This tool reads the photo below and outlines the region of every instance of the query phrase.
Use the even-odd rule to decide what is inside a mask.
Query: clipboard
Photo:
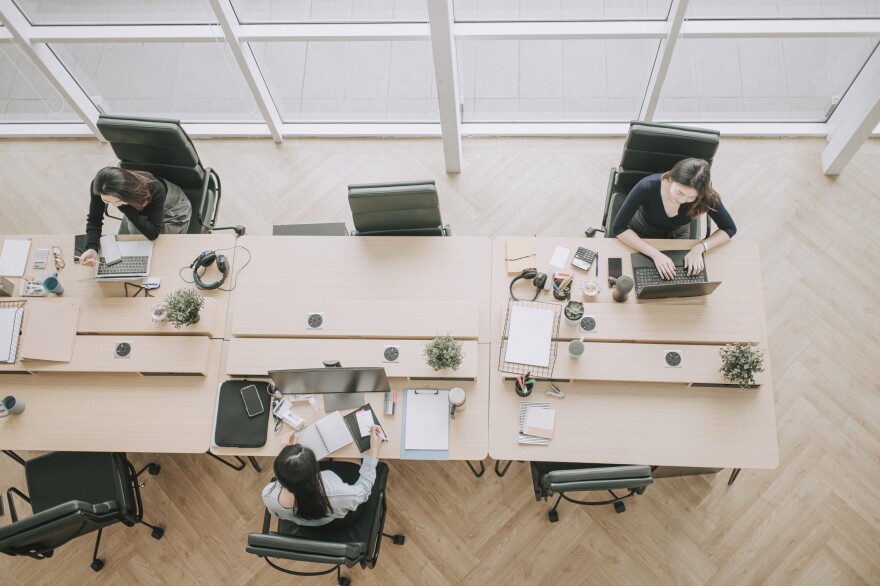
[[[410,389],[404,389],[403,396],[403,413],[400,448],[400,459],[437,460],[449,460],[448,441],[447,444],[447,449],[434,450],[424,449],[407,449],[406,439],[409,409],[410,405],[408,400],[411,395],[410,391],[414,391],[412,397],[422,393],[429,394],[439,397],[442,392],[448,407],[444,408],[446,430],[448,434],[449,425],[448,404],[448,389]],[[408,423],[413,424],[412,420]]]

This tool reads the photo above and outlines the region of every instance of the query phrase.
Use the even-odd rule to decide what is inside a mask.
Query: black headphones
[[[212,290],[221,287],[225,281],[227,277],[229,269],[225,256],[221,254],[219,255],[214,250],[205,250],[191,263],[190,267],[193,271],[193,282],[198,288],[206,290]],[[215,261],[218,269],[221,273],[221,278],[211,283],[206,284],[200,278],[199,269],[211,266]]]
[[[517,298],[513,291],[513,286],[517,281],[522,279],[529,280],[533,280],[533,284],[536,289],[535,293],[531,301],[535,301],[538,295],[546,284],[547,276],[546,274],[538,272],[534,267],[525,269],[511,281],[509,288],[511,298],[515,300],[522,300]]]

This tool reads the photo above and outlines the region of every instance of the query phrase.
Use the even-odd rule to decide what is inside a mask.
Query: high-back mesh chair
[[[131,527],[139,523],[150,527],[154,539],[161,539],[165,529],[145,522],[138,478],[145,470],[157,475],[161,468],[156,464],[149,464],[138,472],[122,453],[53,452],[24,462],[15,458],[24,464],[28,495],[13,487],[6,491],[12,523],[0,528],[0,551],[11,556],[26,556],[36,559],[45,559],[52,556],[56,548],[77,537],[97,531],[97,537],[90,567],[97,572],[103,568],[105,562],[97,557],[103,528],[119,522]],[[31,504],[32,516],[19,520],[13,499],[13,493]]]
[[[246,551],[264,558],[269,565],[282,572],[298,576],[316,576],[325,575],[335,571],[339,585],[350,585],[350,579],[341,575],[341,566],[352,567],[357,564],[364,568],[372,568],[377,564],[382,536],[392,539],[395,544],[404,544],[404,535],[391,535],[383,533],[387,507],[385,494],[389,470],[387,465],[380,462],[377,466],[375,482],[369,499],[353,513],[354,517],[346,524],[334,521],[327,525],[318,527],[304,527],[288,521],[278,521],[277,531],[270,531],[271,517],[267,509],[264,516],[262,532],[249,534]],[[360,465],[348,462],[325,461],[320,463],[321,470],[332,470],[346,483],[353,484],[358,480]],[[274,558],[331,565],[328,570],[312,572],[295,571],[275,564],[270,558]]]
[[[652,483],[651,470],[650,466],[626,466],[545,462],[530,462],[536,500],[546,500],[556,492],[559,496],[548,515],[550,522],[558,522],[557,508],[563,499],[576,504],[589,506],[614,505],[616,512],[621,513],[625,511],[624,500],[643,493],[646,487]],[[597,491],[610,493],[613,498],[602,501],[582,501],[566,496],[567,492]],[[618,495],[614,490],[627,490],[626,494]]]
[[[184,191],[192,206],[192,216],[188,230],[189,234],[208,233],[215,230],[232,229],[239,235],[244,234],[244,227],[217,228],[216,222],[221,200],[221,187],[219,175],[211,168],[203,166],[191,140],[177,120],[101,115],[98,120],[97,125],[101,133],[109,142],[119,160],[119,168],[134,171],[147,171],[179,186]]]
[[[396,183],[351,185],[348,189],[348,198],[353,217],[355,229],[351,234],[358,236],[451,236],[451,230],[449,224],[444,226],[440,215],[438,194],[433,180]]]
[[[642,179],[647,176],[668,171],[679,161],[688,158],[700,158],[706,160],[711,165],[720,141],[720,132],[712,130],[682,127],[653,123],[633,121],[630,126],[619,166],[611,169],[609,179],[601,228],[589,227],[584,233],[589,237],[593,237],[596,232],[604,232],[606,237],[612,237],[611,229],[618,212],[630,190]],[[691,220],[689,239],[700,239],[699,218]],[[710,231],[710,219],[706,216],[706,236]]]

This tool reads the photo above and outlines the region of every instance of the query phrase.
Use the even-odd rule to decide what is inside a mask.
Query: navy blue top
[[[638,209],[642,209],[643,218],[647,224],[658,229],[671,232],[689,223],[693,219],[687,215],[691,205],[687,203],[680,206],[676,216],[668,217],[664,208],[661,195],[661,174],[654,174],[644,178],[635,185],[627,196],[616,217],[612,229],[612,235],[616,236],[630,228],[629,224]],[[716,208],[708,210],[708,214],[721,230],[725,231],[732,238],[737,230],[736,226],[732,218],[719,200]]]

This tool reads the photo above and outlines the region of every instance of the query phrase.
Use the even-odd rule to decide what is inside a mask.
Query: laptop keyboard
[[[686,268],[676,266],[676,273],[674,278],[669,280],[662,278],[656,268],[650,267],[636,268],[634,271],[636,278],[636,283],[639,291],[644,287],[648,285],[666,285],[677,284],[700,283],[706,283],[707,279],[705,270],[700,275],[688,276]]]
[[[130,274],[146,274],[148,270],[149,256],[124,256],[120,262],[111,266],[107,266],[104,257],[99,257],[99,261],[97,275],[100,276],[125,275]]]

